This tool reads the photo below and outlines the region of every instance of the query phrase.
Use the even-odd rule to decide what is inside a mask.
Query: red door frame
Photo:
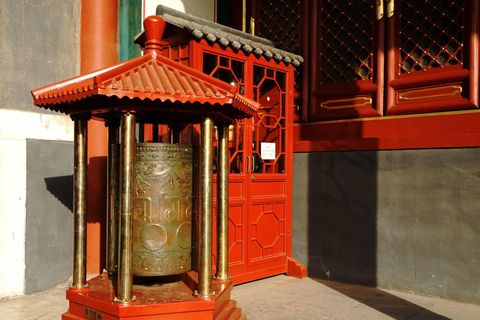
[[[286,173],[281,175],[275,174],[254,174],[258,178],[253,182],[251,172],[247,172],[247,162],[243,160],[243,174],[230,174],[230,184],[241,183],[243,196],[232,194],[230,206],[244,206],[243,234],[246,240],[243,262],[231,265],[230,275],[234,278],[236,284],[262,278],[273,275],[288,272],[288,259],[291,255],[292,210],[291,206],[292,194],[293,144],[293,69],[291,65],[287,66],[282,63],[278,64],[272,60],[268,60],[263,57],[257,57],[252,54],[247,55],[242,51],[235,51],[230,48],[223,48],[216,44],[211,44],[204,40],[198,41],[191,40],[190,45],[193,49],[192,64],[195,69],[202,71],[203,59],[203,51],[226,56],[233,59],[244,61],[247,65],[245,72],[245,84],[253,83],[253,62],[275,69],[283,71],[287,73],[286,86],[287,90],[286,101]],[[264,201],[285,203],[285,253],[259,262],[252,262],[250,258],[251,234],[252,228],[248,213],[251,209],[252,204],[258,204],[266,202]],[[262,181],[285,181],[285,195],[281,197],[253,198],[251,192],[253,183]],[[244,141],[249,147],[244,150],[246,155],[251,155],[251,137],[252,119],[245,120]],[[245,96],[253,98],[253,87],[246,85]]]

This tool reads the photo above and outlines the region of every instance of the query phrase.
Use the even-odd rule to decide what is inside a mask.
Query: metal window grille
[[[321,75],[322,83],[334,83],[361,80],[368,80],[372,79],[372,73],[373,57],[372,53],[373,31],[373,5],[374,1],[355,0],[351,1],[338,0],[325,1],[322,9],[321,26],[321,56],[322,66]]]
[[[300,0],[262,0],[260,3],[259,28],[258,32],[259,36],[268,39],[277,43],[280,49],[288,51],[296,54],[300,54]],[[299,78],[299,71],[296,67],[295,74],[295,87],[298,88]]]
[[[462,0],[449,1],[447,0],[431,0],[429,1],[419,0],[401,2],[401,44],[399,49],[401,53],[400,69],[400,73],[409,73],[417,71],[422,71],[434,68],[440,68],[445,66],[463,64],[463,16],[464,9]]]

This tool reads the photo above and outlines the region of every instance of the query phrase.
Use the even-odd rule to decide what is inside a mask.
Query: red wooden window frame
[[[322,36],[321,31],[322,7],[326,1],[302,1],[302,14],[308,19],[303,19],[303,30],[309,30],[308,41],[302,52],[307,61],[303,67],[311,71],[305,74],[303,96],[304,101],[308,95],[310,102],[304,103],[303,120],[316,121],[377,117],[394,115],[478,108],[478,77],[479,61],[478,44],[479,22],[478,14],[479,8],[479,0],[468,0],[465,12],[466,26],[464,30],[464,65],[452,66],[399,75],[399,46],[400,36],[398,31],[400,22],[399,14],[400,0],[395,0],[396,14],[389,18],[385,15],[381,20],[374,19],[376,12],[372,10],[374,25],[372,33],[373,43],[371,50],[374,55],[374,62],[372,66],[374,72],[371,80],[361,80],[329,84],[321,84],[321,73],[322,61],[319,53],[322,49]]]
[[[388,40],[386,44],[387,58],[387,94],[385,115],[392,115],[453,110],[478,108],[478,71],[479,67],[478,38],[479,27],[478,20],[479,4],[478,0],[466,0],[463,5],[465,9],[463,13],[464,26],[462,38],[464,43],[463,58],[464,65],[454,65],[406,74],[400,74],[400,67],[398,63],[400,59],[400,53],[398,49],[401,45],[400,40],[400,14],[396,14],[392,17],[387,19],[386,27]],[[395,7],[400,11],[400,0],[395,0]]]
[[[384,150],[430,148],[443,148],[476,147],[480,146],[480,130],[478,124],[480,120],[480,111],[477,107],[479,96],[479,48],[479,0],[469,1],[470,5],[468,10],[471,14],[467,30],[469,47],[464,57],[469,57],[464,61],[465,68],[455,67],[418,73],[418,78],[393,74],[395,65],[390,66],[391,74],[384,72],[377,78],[380,82],[383,73],[382,91],[385,95],[383,99],[383,110],[378,116],[372,117],[361,115],[352,110],[350,115],[346,114],[322,118],[316,113],[315,104],[318,98],[312,94],[318,87],[318,71],[319,62],[317,58],[319,33],[316,27],[319,19],[318,14],[322,1],[301,1],[302,30],[308,30],[301,34],[303,47],[301,53],[305,60],[302,66],[305,71],[302,81],[302,104],[300,112],[296,114],[294,129],[294,152],[328,151],[341,150]],[[457,101],[437,99],[415,104],[411,103],[398,104],[395,99],[402,92],[402,88],[416,89],[415,82],[423,80],[426,74],[429,78],[422,89],[429,86],[445,86],[445,80],[455,82],[455,77],[463,77],[462,86],[462,95]],[[393,49],[399,45],[392,27],[387,25],[385,34],[387,41],[384,45],[387,49],[378,53],[378,60],[387,59],[389,54],[399,54]],[[383,23],[394,24],[395,19],[384,19]],[[432,84],[432,77],[436,78]]]
[[[321,30],[322,16],[322,11],[325,1],[318,1],[301,1],[302,7],[302,30],[308,30],[308,34],[302,34],[303,42],[302,54],[305,58],[304,69],[310,71],[304,73],[302,95],[303,107],[301,120],[315,121],[322,120],[344,119],[362,117],[377,117],[383,114],[383,91],[376,87],[383,83],[384,57],[383,52],[378,50],[383,46],[383,21],[373,24],[371,32],[373,40],[370,52],[374,53],[371,66],[373,71],[371,79],[327,84],[322,83],[322,77],[321,73],[322,63],[320,55],[322,48],[322,34]],[[375,15],[372,10],[372,21]]]

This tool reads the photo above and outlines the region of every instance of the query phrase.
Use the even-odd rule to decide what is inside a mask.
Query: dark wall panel
[[[296,251],[302,252],[300,259],[309,259],[301,261],[306,263],[310,276],[333,280],[369,285],[376,285],[376,209],[377,201],[376,184],[377,163],[375,154],[366,152],[353,153],[349,152],[341,153],[328,153],[294,154],[294,187],[293,226],[294,230],[293,247],[294,257]],[[306,226],[308,230],[305,237],[306,243],[296,243],[300,230]],[[308,215],[299,219],[305,224],[300,226],[297,216],[304,214]],[[302,208],[301,212],[296,208]]]
[[[28,294],[49,289],[62,282],[66,281],[72,273],[73,241],[73,146],[72,142],[37,140],[27,140],[27,188],[26,211],[26,230],[25,259],[26,263],[25,278],[25,293]]]
[[[293,253],[308,266],[309,276],[346,282],[380,286],[386,288],[409,291],[480,304],[480,149],[448,149],[298,153],[294,155]]]

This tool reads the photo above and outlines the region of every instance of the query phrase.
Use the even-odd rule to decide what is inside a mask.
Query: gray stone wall
[[[474,148],[447,149],[297,153],[294,157],[293,216],[293,255],[307,265],[309,276],[344,282],[363,284],[480,304],[480,149]]]
[[[66,281],[72,273],[73,239],[73,142],[37,140],[27,140],[27,196],[25,254],[25,293],[28,294],[49,289],[62,282]]]
[[[0,69],[2,73],[0,80],[0,108],[34,112],[50,113],[50,111],[33,106],[30,90],[34,89],[78,75],[80,56],[79,44],[80,36],[80,0],[37,0],[33,1],[17,0],[1,0],[0,21]]]
[[[65,280],[71,273],[72,228],[66,219],[71,218],[64,204],[54,197],[48,188],[62,188],[65,179],[54,179],[63,175],[71,175],[73,152],[65,152],[63,141],[73,140],[73,123],[68,116],[34,106],[30,90],[78,75],[80,63],[80,18],[81,0],[0,0],[0,222],[0,274],[8,276],[0,277],[0,298],[29,293],[49,288]],[[50,155],[44,155],[44,148],[34,148],[35,143],[28,139],[42,140]]]

